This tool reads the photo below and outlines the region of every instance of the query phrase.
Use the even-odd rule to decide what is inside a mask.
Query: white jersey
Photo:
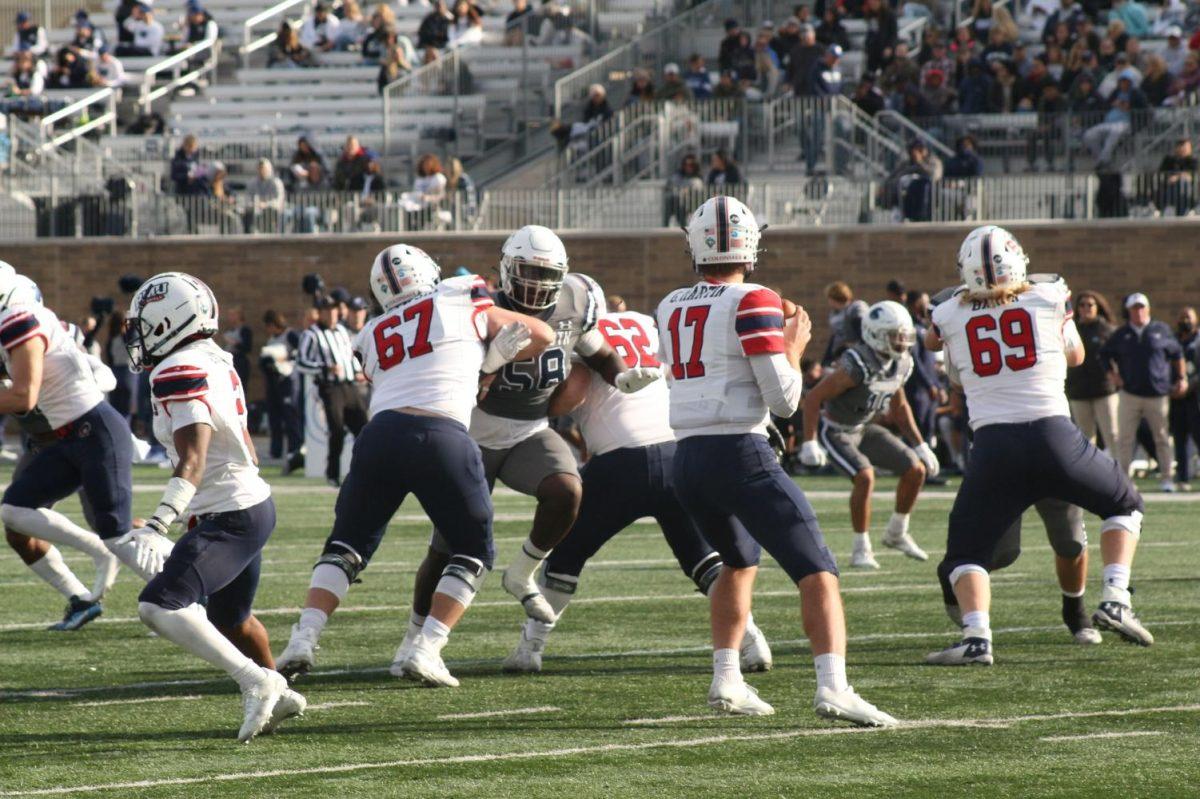
[[[247,426],[245,396],[230,355],[209,338],[186,345],[155,365],[150,377],[154,435],[165,448],[173,465],[178,465],[179,457],[174,442],[174,431],[195,424],[206,424],[213,429],[201,482],[188,510],[195,515],[248,509],[270,498],[271,488],[259,475]]]
[[[1063,280],[1049,282],[1032,283],[1029,289],[1007,302],[964,299],[966,288],[962,287],[932,311],[933,328],[943,340],[947,360],[953,364],[965,393],[972,430],[989,424],[1027,422],[1046,417],[1071,415],[1064,389],[1066,366],[1064,327],[1072,323],[1071,294]]]
[[[697,435],[754,433],[765,436],[769,413],[749,360],[751,356],[784,353],[784,313],[777,293],[753,283],[720,283],[704,281],[672,292],[658,306],[657,321],[661,337],[660,356],[670,376],[670,424],[679,439]]]
[[[601,455],[616,449],[642,447],[674,440],[674,434],[669,423],[669,397],[667,384],[661,379],[633,394],[624,394],[593,372],[590,378],[584,402],[572,414],[592,455]],[[638,313],[627,312],[603,315],[598,321],[597,328],[629,367],[656,367],[660,365],[656,354],[659,346],[658,333],[652,318]]]
[[[483,361],[487,331],[486,317],[481,313],[494,305],[482,279],[473,275],[446,279],[429,292],[415,296],[367,323],[355,338],[354,348],[373,387],[370,410],[372,416],[380,411],[405,407],[417,408],[450,418],[468,427],[478,391],[479,372]]]
[[[43,306],[30,304],[13,306],[0,310],[0,344],[5,368],[9,367],[12,350],[34,338],[41,338],[46,345],[37,407],[52,429],[58,429],[74,421],[98,405],[105,398],[93,378],[93,371],[84,354],[53,312]]]

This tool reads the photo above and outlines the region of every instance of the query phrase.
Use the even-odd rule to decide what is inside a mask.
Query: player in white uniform
[[[1027,276],[1028,259],[1016,239],[1003,228],[989,225],[972,230],[959,250],[958,266],[963,285],[950,300],[937,305],[925,343],[932,351],[945,350],[949,369],[956,370],[965,393],[974,442],[967,471],[950,515],[947,551],[938,571],[952,586],[962,611],[963,637],[959,642],[926,658],[931,664],[992,664],[989,570],[993,567],[997,546],[1011,525],[1034,503],[1049,496],[1077,505],[1102,518],[1101,550],[1105,565],[1103,597],[1093,623],[1147,647],[1154,641],[1130,607],[1129,575],[1145,509],[1140,495],[1113,459],[1093,446],[1073,424],[1064,390],[1066,367],[1082,364],[1085,352],[1072,318],[1069,288],[1060,278],[1032,281]]]
[[[275,527],[275,509],[269,485],[259,476],[256,456],[246,426],[245,397],[230,356],[211,340],[218,330],[218,305],[209,287],[189,274],[170,272],[151,277],[134,294],[125,324],[125,342],[133,368],[150,369],[154,435],[167,451],[175,470],[151,519],[124,537],[144,570],[157,573],[139,595],[139,617],[158,634],[228,674],[241,688],[244,716],[237,739],[244,743],[306,709],[305,698],[287,688],[286,680],[272,669],[267,631],[251,612],[261,567],[261,551]],[[164,545],[171,524],[189,519],[188,529],[169,552]]]
[[[775,712],[742,680],[738,649],[744,633],[761,546],[776,559],[801,592],[803,625],[814,653],[818,684],[813,708],[819,716],[844,719],[866,726],[891,726],[897,721],[857,695],[847,681],[845,667],[846,633],[836,564],[823,538],[812,509],[800,488],[782,470],[765,436],[769,411],[786,418],[795,413],[803,389],[798,360],[811,336],[811,321],[799,308],[786,323],[781,298],[769,289],[744,281],[757,262],[760,229],[749,209],[736,199],[722,196],[707,200],[690,218],[686,234],[695,270],[703,277],[696,285],[672,291],[658,306],[657,317],[662,342],[660,357],[671,378],[670,423],[678,439],[673,482],[683,506],[707,540],[719,552],[725,565],[710,594],[715,669],[708,699],[710,706],[727,712],[760,715]]]
[[[312,574],[306,605],[279,660],[280,670],[290,676],[305,673],[314,665],[317,642],[326,622],[374,555],[390,519],[411,492],[443,535],[451,554],[434,591],[430,610],[411,647],[400,648],[391,673],[433,686],[458,686],[440,656],[450,631],[466,611],[493,564],[492,505],[479,447],[467,433],[481,374],[493,374],[511,361],[534,357],[554,341],[553,330],[542,321],[494,306],[482,279],[472,275],[441,280],[439,266],[420,249],[399,243],[379,253],[371,268],[370,285],[384,313],[367,324],[355,339],[355,349],[373,386],[369,422],[356,440],[349,473],[338,494],[334,525]]]
[[[558,617],[577,590],[581,570],[606,542],[641,517],[654,517],[685,574],[693,580],[700,592],[707,595],[721,570],[720,556],[706,543],[680,505],[672,485],[672,466],[675,449],[674,434],[668,422],[668,388],[661,379],[632,394],[623,393],[579,361],[564,384],[556,391],[550,407],[550,416],[573,415],[591,456],[581,471],[583,498],[579,514],[567,538],[548,557],[540,581],[542,592]],[[598,320],[596,328],[629,368],[660,368],[658,333],[653,319],[637,312],[605,314]],[[505,661],[506,672],[540,672],[546,638],[556,625],[531,618],[525,621],[518,645]],[[739,650],[744,671],[765,671],[771,667],[772,655],[763,634],[749,619]]]

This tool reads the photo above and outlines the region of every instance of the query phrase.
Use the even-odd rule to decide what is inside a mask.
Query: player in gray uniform
[[[875,483],[875,467],[881,467],[899,476],[894,510],[882,540],[884,544],[918,560],[927,560],[927,554],[917,545],[908,532],[910,514],[927,474],[936,475],[941,466],[917,427],[902,387],[914,369],[910,350],[915,340],[915,327],[905,307],[889,300],[872,305],[862,320],[862,341],[849,346],[840,356],[837,369],[828,374],[806,395],[804,409],[804,431],[800,459],[807,466],[823,466],[827,457],[854,481],[849,504],[855,535],[851,567],[878,569],[870,541],[871,494]],[[885,415],[916,445],[916,450],[874,420]]]
[[[584,275],[569,272],[566,250],[556,234],[543,226],[529,225],[512,234],[503,246],[500,266],[501,286],[496,305],[541,318],[555,330],[556,341],[536,358],[507,364],[486,387],[472,418],[469,434],[480,446],[489,487],[498,479],[510,488],[537,499],[531,532],[502,578],[502,587],[521,602],[530,618],[553,624],[556,615],[537,585],[536,572],[549,553],[569,532],[578,513],[582,492],[577,463],[567,444],[549,426],[548,411],[553,390],[568,377],[573,353],[608,382],[628,394],[660,379],[659,369],[627,366],[595,327],[606,306],[599,284]],[[396,655],[400,659],[423,626],[437,582],[449,560],[449,547],[435,529],[427,555],[417,572],[409,630]]]

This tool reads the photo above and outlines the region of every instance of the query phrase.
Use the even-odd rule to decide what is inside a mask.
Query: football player
[[[947,552],[938,570],[952,587],[962,612],[962,640],[926,659],[941,665],[992,664],[989,571],[1003,537],[1029,506],[1045,498],[1061,499],[1100,516],[1104,580],[1102,601],[1092,618],[1097,627],[1112,630],[1127,640],[1149,647],[1153,639],[1131,608],[1129,581],[1131,565],[1142,525],[1143,499],[1113,458],[1095,448],[1072,422],[1064,391],[1066,367],[1082,364],[1084,349],[1073,321],[1068,287],[1056,275],[1031,282],[1027,273],[1028,258],[1015,238],[1005,229],[987,224],[970,232],[960,248],[957,263],[962,284],[951,299],[937,306],[926,342],[931,350],[944,350],[964,389],[974,441],[970,461],[950,515]]]
[[[550,553],[540,580],[541,591],[559,617],[576,592],[583,567],[610,539],[640,518],[653,516],[684,572],[706,596],[722,569],[720,557],[703,539],[679,503],[672,485],[672,464],[675,450],[674,435],[668,420],[668,388],[662,379],[633,394],[621,393],[585,365],[576,362],[568,378],[555,393],[550,408],[550,416],[573,415],[591,457],[581,471],[583,496],[579,515],[566,539]],[[652,318],[635,312],[603,314],[596,327],[629,368],[658,368],[658,333]],[[546,639],[556,624],[526,619],[518,645],[503,664],[506,672],[540,672]],[[765,638],[749,617],[739,649],[743,671],[766,671],[773,661]]]
[[[418,680],[429,686],[458,686],[440,656],[450,631],[464,614],[493,564],[493,508],[480,450],[466,430],[475,403],[480,374],[493,375],[511,361],[534,358],[555,340],[552,329],[543,321],[495,306],[481,278],[471,275],[440,280],[440,268],[423,250],[399,243],[380,252],[371,267],[370,284],[383,313],[367,324],[355,339],[354,348],[373,387],[369,422],[355,444],[349,473],[338,494],[334,525],[312,575],[305,608],[278,663],[282,672],[290,676],[305,673],[314,665],[314,654],[323,627],[375,553],[390,520],[409,493],[413,493],[442,534],[449,556],[432,594],[431,605],[418,635],[392,665],[392,675]]]
[[[272,669],[269,642],[265,628],[251,613],[261,568],[261,552],[275,527],[276,515],[270,487],[259,475],[255,451],[246,424],[246,400],[231,357],[212,340],[218,329],[218,303],[207,285],[186,273],[170,272],[152,276],[134,293],[125,322],[125,343],[134,369],[149,369],[154,436],[166,449],[175,470],[151,519],[125,536],[145,570],[156,574],[139,595],[138,616],[155,632],[227,674],[240,686],[245,714],[237,739],[244,743],[305,710],[306,699],[288,688],[286,680]],[[190,518],[187,531],[167,554],[163,543],[173,522]]]
[[[690,218],[686,233],[693,264],[701,279],[695,285],[670,292],[658,306],[657,319],[661,337],[660,359],[670,376],[670,423],[678,440],[673,466],[674,484],[682,504],[707,541],[720,553],[724,566],[710,593],[715,670],[708,697],[709,706],[732,714],[763,715],[775,712],[742,678],[738,650],[744,633],[761,546],[767,549],[800,590],[804,628],[814,653],[818,684],[813,708],[820,717],[844,719],[863,726],[891,726],[897,721],[857,695],[847,680],[845,666],[846,632],[836,564],[803,491],[782,470],[765,435],[768,412],[791,417],[799,404],[802,387],[800,357],[811,336],[811,323],[803,309],[795,309],[787,322],[780,296],[745,279],[757,264],[760,229],[750,210],[735,198],[720,196],[706,201]]]
[[[498,479],[508,487],[537,499],[531,532],[502,576],[502,588],[520,601],[529,617],[548,624],[554,622],[554,610],[539,590],[536,573],[549,552],[565,538],[578,513],[582,492],[576,459],[565,441],[549,427],[548,409],[552,393],[570,372],[573,354],[622,392],[634,392],[658,379],[660,370],[644,367],[626,368],[625,363],[594,327],[604,309],[604,297],[598,285],[584,274],[569,273],[566,249],[557,235],[543,226],[529,225],[513,233],[503,245],[497,306],[544,320],[556,334],[554,343],[532,358],[517,359],[489,377],[486,392],[471,416],[470,433],[481,449],[489,487]],[[417,572],[410,624],[395,661],[400,662],[422,628],[435,585],[449,560],[449,549],[442,530],[435,528],[427,555]]]
[[[847,347],[839,358],[838,366],[806,394],[804,401],[804,436],[800,456],[802,464],[812,467],[824,467],[827,457],[853,481],[849,507],[855,536],[850,565],[855,568],[879,569],[870,541],[871,497],[875,482],[876,464],[899,476],[894,509],[882,540],[885,545],[921,562],[929,558],[908,533],[910,516],[927,474],[936,476],[941,466],[918,429],[903,388],[913,370],[914,325],[907,309],[894,301],[884,301],[871,306],[862,319],[862,340]],[[915,450],[875,420],[885,414],[897,424],[907,439],[918,443]],[[820,445],[816,440],[820,429]]]

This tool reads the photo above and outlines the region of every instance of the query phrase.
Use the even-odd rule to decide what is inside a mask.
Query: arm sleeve
[[[11,351],[16,347],[38,336],[47,339],[37,319],[33,314],[26,311],[22,311],[7,317],[0,324],[0,345],[7,351]]]
[[[113,372],[102,360],[95,356],[85,353],[84,357],[92,371],[93,377],[101,391],[105,393],[113,391],[116,386],[116,378]]]
[[[791,417],[796,411],[800,402],[803,386],[801,375],[791,367],[782,353],[753,355],[749,359],[756,382],[771,413],[780,417]]]
[[[734,324],[736,333],[741,344],[743,353],[748,356],[782,354],[784,350],[784,315],[780,297],[770,289],[760,288],[748,292],[739,303]]]
[[[575,352],[584,357],[587,357],[595,354],[607,343],[603,336],[598,329],[593,328],[580,336],[575,345]]]

